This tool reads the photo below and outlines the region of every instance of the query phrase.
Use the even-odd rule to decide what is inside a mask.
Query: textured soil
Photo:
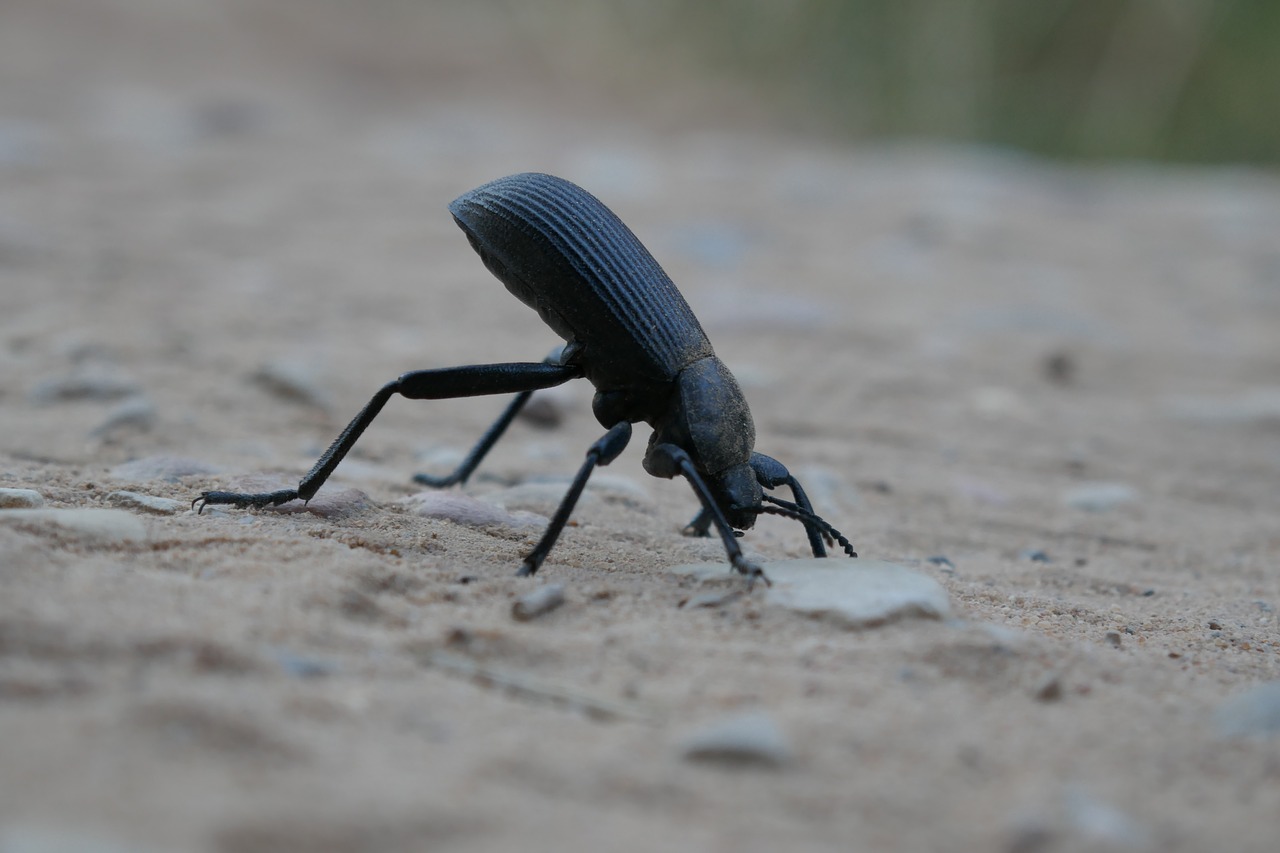
[[[803,478],[818,509],[868,557],[916,567],[947,587],[957,616],[853,631],[764,605],[759,593],[686,608],[704,590],[668,568],[722,555],[718,542],[679,535],[697,505],[686,485],[649,478],[640,466],[647,428],[590,491],[538,578],[566,585],[565,606],[526,623],[512,620],[512,602],[538,583],[513,573],[542,528],[509,521],[470,525],[411,512],[414,471],[444,472],[502,408],[500,399],[390,403],[332,479],[334,512],[133,512],[145,538],[78,537],[40,524],[0,524],[0,850],[387,851],[414,850],[1273,850],[1280,833],[1280,736],[1225,737],[1219,709],[1280,671],[1280,179],[1243,170],[1055,166],[1003,152],[898,144],[856,146],[798,138],[757,119],[749,100],[699,83],[653,90],[590,69],[593,58],[531,50],[549,27],[509,14],[334,4],[12,1],[0,13],[0,488],[36,489],[51,509],[115,508],[119,489],[182,501],[241,482],[295,482],[377,387],[409,369],[540,359],[558,340],[485,270],[445,210],[455,195],[500,175],[531,170],[558,173],[591,189],[633,227],[678,283],[750,399],[761,449]],[[521,494],[520,507],[545,515],[601,428],[590,415],[590,387],[574,382],[544,401],[555,425],[517,421],[463,495]],[[778,767],[687,759],[680,746],[694,729],[748,709],[763,712],[785,735],[791,756]],[[740,541],[759,560],[804,556],[803,530],[769,517]]]

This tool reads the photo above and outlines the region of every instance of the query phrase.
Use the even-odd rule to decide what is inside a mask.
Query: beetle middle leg
[[[297,488],[265,493],[245,493],[218,491],[204,492],[192,505],[228,504],[242,508],[280,505],[295,499],[310,500],[376,417],[391,397],[397,395],[410,399],[445,399],[495,394],[530,393],[534,390],[555,386],[583,375],[577,366],[542,363],[509,363],[422,370],[407,373],[383,386],[347,426],[299,483]]]
[[[558,539],[592,472],[597,465],[607,465],[619,456],[627,445],[632,435],[632,426],[628,421],[622,421],[615,425],[588,449],[585,460],[539,542],[524,559],[518,576],[534,575]]]

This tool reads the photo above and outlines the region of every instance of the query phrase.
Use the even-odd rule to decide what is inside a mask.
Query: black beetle
[[[751,528],[760,513],[779,514],[802,522],[815,557],[826,557],[824,542],[838,542],[849,556],[856,556],[848,540],[816,514],[799,483],[779,461],[753,451],[755,436],[751,413],[735,378],[715,354],[695,315],[668,276],[625,224],[598,199],[565,179],[528,172],[502,178],[465,193],[450,204],[451,213],[488,269],[567,343],[541,363],[507,363],[412,371],[383,386],[293,489],[257,494],[214,491],[205,492],[192,503],[260,507],[311,498],[394,394],[413,399],[439,399],[510,393],[518,394],[454,473],[441,479],[418,474],[416,481],[439,488],[465,481],[535,391],[585,376],[595,387],[593,413],[608,432],[595,442],[539,542],[524,558],[519,575],[533,575],[553,547],[595,466],[611,463],[627,445],[635,422],[645,421],[653,430],[643,463],[647,473],[661,478],[686,477],[703,507],[686,531],[705,536],[714,525],[734,568],[752,580],[764,573],[743,556],[734,532]],[[762,491],[789,486],[795,501],[785,501]]]

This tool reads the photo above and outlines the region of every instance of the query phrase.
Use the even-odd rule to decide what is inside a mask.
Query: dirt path
[[[959,618],[849,631],[740,598],[716,607],[681,607],[701,590],[667,568],[720,555],[717,544],[678,535],[696,506],[687,489],[643,474],[638,440],[585,502],[542,574],[566,586],[567,604],[536,621],[514,622],[510,604],[531,585],[511,574],[540,527],[461,525],[409,512],[410,473],[447,467],[501,407],[497,400],[391,404],[333,481],[368,497],[347,515],[124,510],[137,524],[79,533],[42,522],[0,524],[0,849],[300,851],[497,850],[1272,850],[1280,833],[1280,738],[1224,738],[1224,703],[1280,675],[1280,181],[1238,171],[1072,170],[993,153],[920,147],[839,148],[731,126],[742,116],[709,116],[687,133],[618,105],[558,95],[538,57],[465,47],[481,28],[464,15],[369,21],[368,37],[287,4],[191,3],[6,3],[0,21],[0,487],[37,490],[49,509],[120,508],[118,490],[181,501],[257,472],[293,482],[380,384],[410,368],[541,358],[556,339],[485,271],[444,209],[459,192],[503,174],[533,169],[566,175],[604,198],[664,262],[748,392],[762,449],[804,475],[816,504],[867,556],[918,568],[946,586]],[[466,493],[547,514],[557,491],[535,484],[570,474],[598,432],[587,388],[574,385],[548,402],[564,419],[551,430],[519,422]],[[783,733],[791,756],[776,769],[687,760],[680,750],[689,732],[748,708],[762,711]],[[742,541],[763,560],[804,555],[796,525],[768,518]]]

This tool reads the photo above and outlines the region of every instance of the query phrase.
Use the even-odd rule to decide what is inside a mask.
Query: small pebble
[[[1214,723],[1220,735],[1227,738],[1250,737],[1280,737],[1280,680],[1259,684],[1242,693],[1230,698],[1219,707],[1214,716]]]
[[[735,590],[728,592],[708,592],[695,595],[686,600],[681,602],[680,607],[689,610],[704,608],[715,608],[734,602],[745,594],[744,590]]]
[[[1063,693],[1063,689],[1060,677],[1055,673],[1051,673],[1042,680],[1031,693],[1037,701],[1046,702],[1055,702],[1061,700]]]
[[[1115,509],[1122,505],[1136,502],[1139,496],[1136,490],[1126,484],[1120,483],[1097,482],[1084,484],[1068,490],[1062,498],[1068,507],[1093,512],[1107,512]]]
[[[536,391],[519,413],[519,420],[541,429],[552,429],[562,424],[568,412],[573,409],[577,396],[573,389],[567,386],[560,386]]]
[[[142,389],[137,382],[127,377],[104,374],[81,374],[42,381],[33,388],[29,396],[32,401],[38,403],[47,403],[77,401],[113,401],[140,394]]]
[[[781,729],[769,715],[761,711],[750,711],[715,721],[688,735],[680,745],[680,754],[687,760],[717,763],[734,766],[780,767],[791,759],[791,749]]]
[[[545,526],[549,521],[546,517],[523,511],[509,512],[495,505],[455,491],[443,491],[427,490],[402,499],[401,503],[414,513],[426,517],[443,519],[468,526],[479,527],[505,527],[516,529]]]
[[[8,488],[0,488],[0,509],[30,509],[44,506],[43,496],[36,490]]]
[[[69,539],[88,544],[113,545],[144,541],[147,537],[146,527],[132,514],[122,510],[87,508],[83,509],[16,509],[0,512],[0,522],[24,530],[54,539]]]
[[[320,383],[316,369],[308,363],[285,360],[266,363],[253,376],[254,381],[279,398],[290,401],[327,410],[332,402],[328,390]]]
[[[1051,562],[1051,559],[1047,552],[1040,549],[1025,549],[1019,553],[1020,559],[1036,562],[1047,563]]]
[[[552,611],[564,604],[565,600],[565,589],[563,584],[552,583],[544,585],[518,598],[512,605],[512,617],[519,621],[529,621]]]
[[[929,575],[892,563],[866,559],[805,559],[763,562],[761,566],[772,583],[763,593],[767,604],[828,620],[849,628],[873,627],[904,618],[944,618],[952,612],[945,588]],[[673,572],[721,583],[738,579],[723,563],[702,563],[675,567]]]
[[[1151,839],[1149,830],[1116,807],[1097,798],[1085,790],[1074,787],[1066,791],[1063,807],[1067,828],[1093,845],[1104,844],[1122,848],[1145,849],[1150,847]],[[1095,845],[1085,849],[1098,849]]]
[[[130,491],[118,490],[107,494],[107,501],[114,505],[126,508],[137,509],[158,514],[172,514],[189,509],[189,504],[179,501]]]
[[[102,438],[118,430],[126,429],[138,431],[147,431],[154,425],[156,418],[156,409],[150,399],[141,395],[136,395],[125,400],[112,409],[100,423],[90,431],[89,436],[93,438]]]
[[[550,517],[563,501],[568,488],[568,482],[526,482],[500,491],[487,494],[486,501],[506,511],[523,511]],[[588,489],[581,495],[576,509],[589,510],[593,504],[598,504],[600,499]]]
[[[1248,425],[1263,426],[1280,424],[1280,387],[1259,387],[1233,396],[1225,397],[1176,397],[1168,399],[1165,405],[1166,409],[1174,418],[1189,422],[1210,425]]]
[[[329,676],[338,670],[338,665],[332,662],[300,655],[286,649],[272,649],[270,655],[287,675],[297,678],[316,678]]]

